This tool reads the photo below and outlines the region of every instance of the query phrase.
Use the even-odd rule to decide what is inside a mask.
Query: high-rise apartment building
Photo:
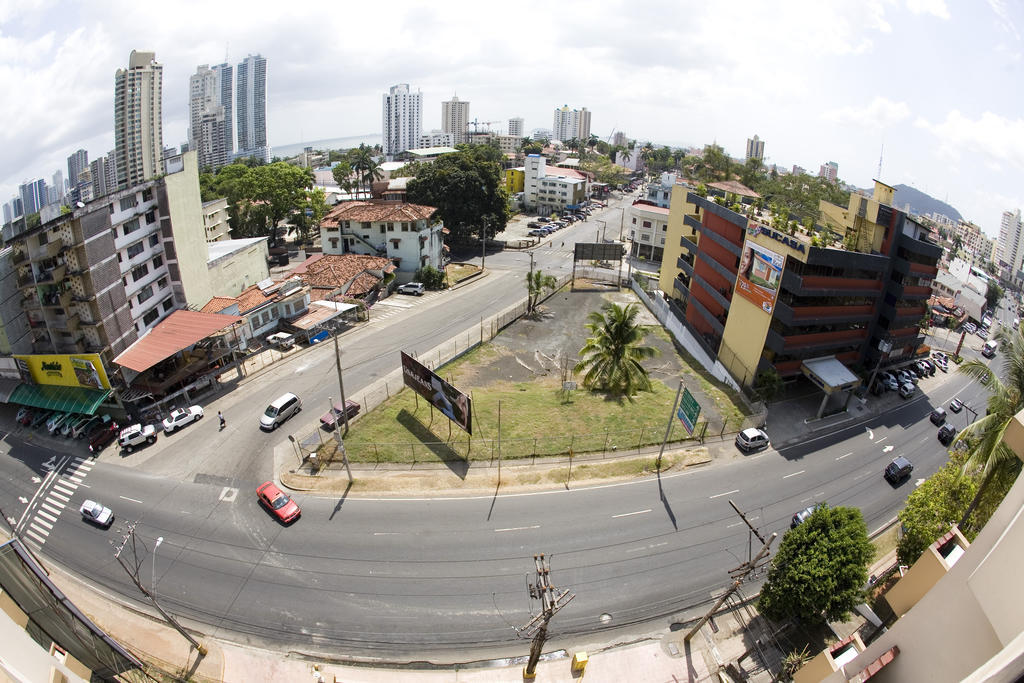
[[[466,142],[466,133],[469,120],[469,109],[470,103],[466,101],[460,101],[456,95],[451,100],[442,102],[442,132],[451,134],[455,144],[461,144]]]
[[[234,148],[234,115],[233,96],[234,92],[233,67],[228,62],[212,66],[217,78],[215,87],[220,91],[217,102],[224,110],[224,123],[222,129],[224,151],[228,164],[232,160]]]
[[[44,179],[38,179],[33,181],[26,181],[19,186],[19,193],[23,210],[23,215],[27,216],[37,212],[47,204],[47,188]]]
[[[259,55],[249,55],[237,66],[236,81],[236,105],[238,150],[236,157],[254,157],[268,162],[270,158],[267,142],[266,119],[266,59]]]
[[[382,97],[382,140],[384,153],[389,160],[398,154],[407,150],[418,148],[422,133],[422,92],[411,92],[408,84],[396,84]]]
[[[750,160],[752,157],[762,161],[764,157],[764,141],[759,139],[758,135],[754,134],[753,138],[747,138],[746,149],[746,160]]]
[[[218,169],[230,162],[230,154],[225,148],[225,126],[230,126],[230,121],[221,102],[223,91],[221,80],[222,71],[211,69],[208,65],[200,65],[189,80],[190,123],[188,133],[188,149],[197,151],[199,168]],[[227,95],[230,95],[230,83]]]
[[[524,119],[521,117],[513,117],[508,120],[508,135],[522,138],[524,135]]]
[[[552,132],[553,138],[565,142],[575,139],[585,142],[590,136],[590,130],[591,112],[584,107],[580,110],[570,109],[566,104],[554,111],[554,115]]]
[[[1021,212],[1018,208],[1017,212],[1004,211],[1002,215],[996,252],[999,268],[1008,270],[1010,279],[1016,279],[1016,274],[1022,270],[1022,261],[1024,261],[1024,245],[1022,245],[1022,233],[1024,233],[1024,223],[1022,223]]]
[[[616,131],[613,136],[612,141],[612,145],[625,148],[628,144],[628,136],[622,131]]]
[[[818,176],[823,178],[830,182],[837,182],[838,176],[838,163],[830,161],[820,166]]]
[[[79,149],[72,154],[67,158],[68,180],[68,187],[72,200],[76,201],[80,200],[80,184],[82,181],[80,177],[83,171],[89,168],[88,152],[83,149]]]
[[[114,130],[117,180],[116,186],[122,188],[133,186],[162,173],[161,156],[163,147],[162,126],[162,65],[156,62],[154,52],[143,52],[132,50],[128,68],[118,70],[115,75],[115,95]]]

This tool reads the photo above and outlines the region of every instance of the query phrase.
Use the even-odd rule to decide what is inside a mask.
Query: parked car
[[[929,418],[932,423],[938,426],[940,426],[944,424],[946,420],[946,411],[941,407],[936,407],[931,413]]]
[[[135,447],[142,445],[155,443],[157,439],[156,428],[152,425],[135,424],[121,430],[118,436],[118,442],[120,447],[124,450],[129,453],[133,451]]]
[[[420,296],[424,295],[425,289],[423,283],[417,282],[409,282],[399,286],[396,291],[401,294]]]
[[[546,230],[539,228],[535,229],[530,229],[527,236],[533,236],[542,237],[547,235],[548,233]]]
[[[200,406],[194,405],[184,409],[177,409],[173,410],[169,417],[164,419],[162,423],[164,432],[169,434],[178,429],[202,418],[204,414],[203,410]]]
[[[895,378],[889,376],[881,380],[881,384],[883,388],[889,391],[898,391],[899,387],[899,384]]]
[[[20,424],[28,424],[31,420],[32,412],[30,408],[26,406],[22,406],[18,411],[16,415],[16,421]]]
[[[30,427],[34,429],[44,424],[55,414],[54,411],[46,411],[44,410],[34,414]]]
[[[84,521],[87,521],[103,528],[109,528],[114,520],[114,515],[112,511],[98,502],[86,499],[80,508],[80,513]]]
[[[91,435],[89,449],[90,453],[98,453],[117,437],[118,431],[118,425],[115,421],[108,424],[104,424]]]
[[[335,428],[336,424],[336,420],[342,420],[341,415],[342,409],[350,420],[356,416],[361,410],[361,406],[358,402],[351,400],[346,400],[344,405],[339,401],[334,403],[333,410],[328,411],[320,417],[321,425],[327,430],[331,430]]]
[[[72,429],[71,436],[77,439],[90,436],[93,430],[97,429],[102,423],[111,421],[110,415],[97,416],[92,417],[88,420],[78,425]]]
[[[938,431],[938,440],[944,445],[948,447],[952,442],[957,432],[957,431],[951,424],[944,424]]]
[[[792,516],[790,528],[794,529],[805,521],[817,510],[827,506],[823,503],[818,503],[807,507]]]
[[[59,431],[60,435],[68,439],[72,434],[74,428],[81,423],[90,420],[91,416],[78,414],[64,423]]]
[[[259,486],[256,490],[259,502],[266,507],[283,523],[289,523],[301,516],[301,510],[297,504],[280,490],[273,482],[267,481]]]
[[[958,399],[952,399],[949,404],[949,410],[955,413],[959,413],[963,409],[964,403]]]
[[[737,434],[735,441],[736,446],[741,450],[745,452],[750,452],[761,448],[765,448],[769,446],[769,441],[768,436],[765,431],[755,428],[749,428],[743,430]]]
[[[915,387],[913,383],[909,382],[904,382],[900,387],[899,392],[901,396],[905,399],[909,399],[913,395],[915,391]]]
[[[294,335],[283,332],[279,332],[267,336],[266,339],[267,344],[273,347],[276,347],[282,350],[287,350],[293,348],[295,341]]]
[[[46,429],[48,433],[52,434],[59,429],[62,424],[72,415],[68,413],[56,412],[46,421]]]
[[[913,466],[908,459],[902,456],[898,456],[885,468],[884,477],[891,485],[896,485],[905,479],[909,478],[913,470]]]
[[[933,359],[934,364],[943,372],[948,372],[948,362],[946,356],[938,356]]]

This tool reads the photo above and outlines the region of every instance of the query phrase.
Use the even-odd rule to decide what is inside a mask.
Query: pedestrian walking
[[[218,411],[218,417],[220,426],[220,430],[223,430],[226,426],[226,421],[221,411]]]

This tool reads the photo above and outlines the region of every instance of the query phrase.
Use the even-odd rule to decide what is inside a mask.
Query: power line
[[[541,600],[542,610],[522,627],[516,630],[518,634],[533,634],[528,662],[524,670],[524,679],[531,680],[536,676],[535,669],[547,636],[547,631],[550,620],[558,611],[572,600],[576,596],[567,590],[558,591],[551,582],[549,561],[543,553],[534,556],[536,571],[536,578],[534,584],[528,586],[529,598]]]

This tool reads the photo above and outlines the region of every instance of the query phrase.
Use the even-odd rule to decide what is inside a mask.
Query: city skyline
[[[541,52],[522,45],[522,33],[471,21],[474,12],[400,4],[385,20],[368,8],[353,7],[343,20],[313,8],[283,8],[259,4],[211,6],[185,2],[165,9],[114,5],[98,7],[12,7],[4,11],[6,71],[0,79],[21,96],[6,102],[5,157],[0,168],[0,197],[11,198],[26,179],[49,178],[80,147],[96,158],[113,148],[112,75],[133,49],[155,52],[164,69],[163,144],[177,146],[188,138],[188,77],[200,63],[239,63],[246,54],[262,54],[274,63],[267,99],[267,138],[270,146],[380,132],[380,95],[396,83],[409,83],[423,94],[424,131],[440,127],[441,104],[457,91],[481,121],[523,117],[525,133],[550,126],[552,110],[566,103],[595,112],[591,130],[603,140],[623,129],[631,138],[679,147],[718,143],[733,157],[743,158],[746,139],[757,133],[766,143],[767,163],[814,170],[827,161],[838,162],[841,180],[866,189],[876,175],[889,184],[905,183],[951,204],[991,236],[997,236],[1003,211],[1024,207],[1024,191],[1016,181],[1024,167],[1024,94],[1004,84],[1018,81],[1024,62],[1022,9],[999,0],[967,7],[936,0],[909,0],[897,2],[713,6],[695,3],[657,9],[612,2],[595,3],[582,15],[567,8],[529,3],[521,8],[524,17],[541,7],[552,26],[575,26]],[[385,54],[373,47],[381,34],[414,31],[419,38]],[[758,25],[758,37],[721,50],[721,40],[739,25]],[[282,34],[309,34],[312,25],[317,35],[347,34],[345,41],[280,41]],[[664,49],[639,53],[622,38],[642,34],[645,44]],[[568,62],[582,67],[567,73],[558,66]]]

